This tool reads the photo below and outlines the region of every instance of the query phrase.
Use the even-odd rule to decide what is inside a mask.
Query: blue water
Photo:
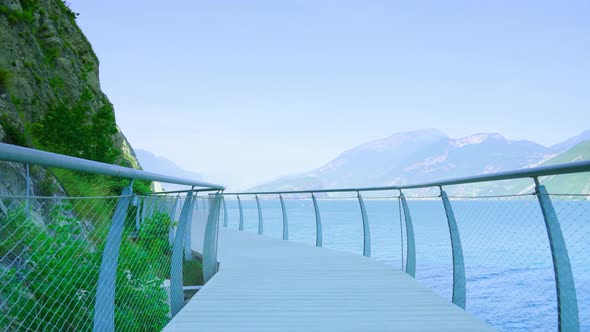
[[[557,308],[551,255],[542,215],[537,201],[533,196],[515,199],[473,199],[453,200],[452,203],[462,241],[467,281],[467,310],[500,330],[511,331],[557,331]],[[447,223],[442,201],[434,199],[409,199],[408,203],[413,221],[416,242],[417,264],[416,279],[450,302],[452,294],[452,257]],[[590,235],[590,202],[579,200],[553,200],[566,241],[574,275],[578,300],[581,329],[590,331]],[[400,222],[398,199],[365,199],[370,228],[373,258],[400,270],[405,262],[405,225]],[[354,199],[324,199],[318,199],[323,229],[324,247],[362,255],[363,231],[358,201]],[[315,245],[315,215],[311,199],[285,199],[289,223],[289,237],[292,241]],[[265,236],[282,238],[282,216],[280,202],[276,199],[261,199]],[[243,199],[245,231],[257,232],[258,217],[256,201]],[[229,227],[237,230],[239,219],[237,200],[226,199]]]

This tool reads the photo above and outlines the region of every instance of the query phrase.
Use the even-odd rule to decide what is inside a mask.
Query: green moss
[[[0,14],[4,15],[12,26],[18,23],[26,23],[30,24],[35,20],[33,15],[35,8],[27,8],[23,7],[23,10],[14,10],[5,5],[0,5]]]
[[[36,195],[48,197],[53,195],[56,191],[58,188],[56,187],[54,182],[51,176],[45,176],[39,181]]]
[[[61,50],[57,47],[53,47],[45,49],[45,59],[47,64],[49,64],[61,56]]]
[[[5,139],[6,143],[21,146],[28,146],[26,137],[24,132],[15,126],[9,121],[8,114],[2,114],[0,117],[0,124],[4,130],[5,134]]]
[[[43,79],[38,73],[34,72],[33,74],[34,80],[35,78],[36,83],[40,83],[44,80]]]
[[[66,101],[54,101],[45,115],[44,119],[34,126],[33,133],[43,144],[43,148],[53,152],[64,154],[76,157],[108,163],[114,163],[120,155],[120,151],[113,146],[113,136],[118,133],[113,109],[111,104],[104,105],[95,112],[92,112],[91,103],[94,97],[87,87],[81,94],[78,100],[73,103]],[[57,94],[64,80],[53,80],[50,84],[54,86]]]
[[[27,11],[32,12],[36,10],[37,10],[40,1],[38,0],[20,0],[21,7],[22,7],[24,11]]]
[[[13,75],[12,72],[6,70],[2,68],[0,68],[0,93],[2,93],[7,92],[9,87],[11,84]]]
[[[69,196],[78,197],[100,197],[118,195],[123,191],[123,189],[129,186],[130,180],[107,176],[84,173],[60,169],[53,169],[52,172],[59,181],[61,185],[66,191]],[[150,185],[151,181],[136,180],[133,184],[133,192],[137,194],[144,194],[151,193]]]
[[[60,76],[57,76],[49,78],[49,83],[52,90],[56,93],[60,92],[60,88],[61,90],[65,85],[63,78],[59,77]]]
[[[59,0],[54,0],[54,1],[65,15],[73,22],[79,15],[80,14],[75,12],[70,8],[70,4],[67,1]]]
[[[82,62],[83,62],[82,73],[81,75],[83,80],[86,81],[87,81],[88,77],[88,73],[90,73],[94,71],[95,70],[94,65],[92,62],[88,61],[83,59]]]
[[[183,285],[203,285],[204,283],[203,275],[202,270],[202,262],[195,260],[189,261],[183,261]]]
[[[18,106],[22,105],[23,102],[22,99],[16,97],[12,97],[14,98],[11,98],[12,102],[14,105],[14,106],[18,107]]]

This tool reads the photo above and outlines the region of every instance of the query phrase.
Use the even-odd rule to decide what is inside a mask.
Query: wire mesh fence
[[[554,331],[558,329],[558,307],[552,253],[544,220],[537,197],[532,193],[504,196],[450,196],[464,255],[467,305],[465,309],[499,330],[508,331]],[[416,279],[450,302],[453,295],[453,256],[447,216],[440,196],[425,197],[408,189],[406,196],[412,220],[416,247]],[[580,330],[590,330],[590,195],[550,195],[562,229],[573,271],[579,310]],[[403,270],[408,258],[406,225],[398,193],[387,192],[377,197],[373,194],[363,193],[370,229],[373,259],[385,262],[395,269]],[[363,253],[362,219],[358,201],[355,195],[349,193],[338,197],[317,196],[325,247],[359,255]],[[315,215],[310,195],[298,194],[292,197],[283,193],[289,225],[289,239],[315,246]],[[262,211],[266,229],[268,222],[274,238],[279,234],[282,220],[278,195],[265,197]],[[257,217],[256,202],[244,203],[250,210],[245,216],[246,231],[256,232]],[[237,205],[228,203],[228,227],[237,229]]]
[[[441,200],[431,197],[422,198],[409,196],[407,199],[408,205],[413,222],[416,247],[416,279],[420,281],[445,299],[451,302],[453,285],[453,259],[451,249],[451,244],[445,211]]]
[[[406,249],[405,234],[405,224],[400,215],[400,207],[399,196],[393,196],[392,193],[387,193],[389,197],[385,196],[381,197],[364,197],[370,229],[372,252],[371,257],[375,259],[386,263],[397,269],[403,270],[405,265],[405,253]]]
[[[89,331],[93,329],[95,310],[98,283],[102,260],[117,259],[114,313],[115,330],[120,331],[160,331],[171,318],[169,299],[172,245],[178,231],[177,226],[184,197],[168,195],[154,196],[133,196],[125,217],[118,257],[104,257],[103,253],[115,209],[122,196],[89,198],[43,197],[0,197],[0,330],[13,331]],[[183,261],[183,286],[202,285],[201,262],[192,255],[191,242],[187,244]],[[196,203],[191,228],[186,234],[196,234],[192,229],[204,223],[203,213],[198,213]],[[207,198],[202,198],[200,204],[201,211],[206,206]]]
[[[464,271],[466,283],[466,310],[500,330],[513,331],[578,330],[590,330],[590,195],[546,194],[544,186],[531,186],[537,193],[502,196],[467,195],[478,191],[452,191],[463,196],[432,196],[438,188],[405,190],[409,215],[402,208],[403,197],[397,191],[363,192],[364,204],[350,191],[332,196],[321,193],[283,193],[285,211],[278,196],[243,194],[241,205],[229,195],[220,216],[228,219],[228,228],[239,228],[241,216],[247,232],[263,230],[266,236],[283,238],[283,217],[288,216],[289,240],[361,255],[366,252],[367,239],[372,244],[371,256],[401,271],[411,260],[410,242],[416,244],[416,279],[449,301],[454,301]],[[109,328],[98,317],[111,313],[116,331],[141,331],[160,330],[182,306],[182,302],[200,285],[216,271],[218,201],[204,191],[192,198],[183,194],[160,194],[73,198],[54,190],[40,190],[55,187],[53,182],[38,181],[38,196],[31,190],[29,171],[39,172],[40,168],[21,170],[24,166],[7,163],[6,167],[16,167],[11,179],[1,186],[0,203],[0,331],[101,331]],[[117,262],[112,270],[113,286],[113,307],[100,306],[104,287],[102,281],[104,262]],[[121,220],[116,251],[109,251],[115,220]],[[414,237],[410,236],[408,219],[411,213]],[[123,201],[125,207],[120,219],[116,217]],[[28,197],[15,196],[24,187]],[[44,192],[53,193],[56,197],[41,197]],[[215,254],[206,256],[200,263],[206,249]],[[323,242],[316,242],[317,234],[323,234]],[[461,260],[457,252],[459,239],[461,244]],[[366,207],[366,219],[361,211],[361,205]],[[449,204],[455,216],[450,219]],[[363,227],[368,218],[369,229]],[[558,281],[556,275],[567,277]]]
[[[574,280],[578,303],[578,311],[581,331],[590,331],[590,195],[551,195],[555,208],[567,244],[568,253],[572,267]]]
[[[482,198],[456,197],[451,198],[461,237],[465,259],[465,270],[467,281],[467,310],[501,330],[518,330],[553,331],[557,329],[557,310],[551,252],[542,214],[536,197],[529,194],[502,197]]]
[[[8,330],[91,330],[92,318],[100,258],[100,250],[104,245],[112,211],[116,203],[116,199],[108,198],[97,200],[86,199],[22,198],[3,197],[2,201],[6,208],[2,213],[0,249],[1,264],[0,278],[3,316],[0,325]],[[83,218],[77,217],[76,211],[88,211]]]

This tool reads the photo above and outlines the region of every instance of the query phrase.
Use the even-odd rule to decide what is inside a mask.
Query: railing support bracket
[[[535,192],[539,202],[543,216],[551,251],[554,273],[556,290],[558,314],[558,327],[559,331],[571,331],[575,332],[580,330],[577,298],[573,274],[566,245],[558,218],[549,195],[545,187],[539,183],[538,178],[535,177]]]
[[[440,191],[447,219],[451,242],[453,262],[453,289],[452,302],[463,309],[466,309],[466,284],[464,260],[461,242],[459,233],[452,207],[446,193],[441,186]]]
[[[400,191],[400,198],[401,200],[406,229],[406,250],[407,258],[406,262],[405,271],[410,276],[415,278],[416,272],[416,251],[414,234],[412,221],[408,205],[404,194]]]

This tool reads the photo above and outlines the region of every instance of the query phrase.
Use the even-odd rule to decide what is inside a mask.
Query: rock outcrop
[[[116,124],[113,106],[100,88],[99,75],[99,61],[89,42],[76,24],[76,14],[61,0],[0,0],[0,141],[7,143],[30,147],[139,169],[139,164],[130,145]],[[4,173],[2,178],[20,178],[23,170],[19,168],[19,175]],[[48,182],[48,179],[36,178],[35,183]],[[36,176],[46,176],[45,172],[37,172]]]

